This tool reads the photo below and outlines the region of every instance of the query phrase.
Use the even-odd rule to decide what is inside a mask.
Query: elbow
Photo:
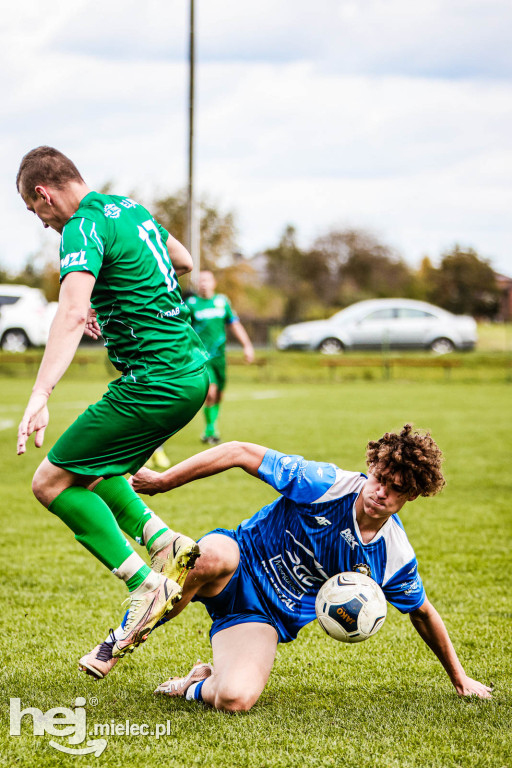
[[[84,327],[87,321],[88,311],[78,306],[73,305],[63,309],[62,316],[67,328],[73,330]]]
[[[243,443],[236,441],[229,441],[223,445],[224,451],[228,454],[230,459],[230,463],[234,466],[240,467],[243,466],[243,457],[244,453],[243,448]]]
[[[251,444],[239,441],[232,441],[226,444],[225,444],[229,452],[231,465],[244,469],[246,471],[251,471],[251,458],[252,454],[250,449]]]
[[[167,243],[167,249],[172,265],[177,276],[179,277],[191,272],[193,268],[193,260],[191,255],[187,249],[180,243],[176,240],[170,237]]]
[[[192,272],[193,266],[193,261],[191,256],[187,252],[186,256],[180,264],[177,271],[178,277],[188,273]]]
[[[237,467],[244,468],[246,455],[245,444],[239,441],[229,441],[211,450],[214,450],[222,453],[231,467]]]
[[[420,606],[413,611],[409,613],[409,617],[413,625],[416,626],[423,623],[425,621],[431,616],[433,607],[426,597],[425,599],[421,606]]]

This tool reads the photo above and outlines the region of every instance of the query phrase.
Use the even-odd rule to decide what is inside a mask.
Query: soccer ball
[[[348,643],[354,643],[361,642],[377,632],[384,623],[387,612],[386,600],[381,588],[373,579],[359,572],[343,572],[332,577],[323,584],[317,595],[315,606],[317,619],[324,631],[331,637],[336,640]]]

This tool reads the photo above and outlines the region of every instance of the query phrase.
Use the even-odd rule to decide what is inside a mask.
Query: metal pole
[[[200,258],[198,238],[195,234],[195,211],[194,188],[194,113],[195,61],[195,27],[194,0],[189,0],[190,19],[189,30],[189,104],[188,159],[188,185],[187,208],[187,246],[193,260],[193,268],[191,276],[192,286],[196,285],[200,266]]]

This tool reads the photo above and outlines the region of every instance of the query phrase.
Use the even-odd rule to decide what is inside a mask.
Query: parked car
[[[405,299],[374,299],[356,303],[337,313],[328,320],[298,323],[286,327],[276,340],[278,349],[318,350],[326,354],[330,354],[355,349],[380,349],[384,347],[399,349],[430,349],[438,355],[456,350],[469,350],[474,348],[477,340],[476,324],[473,318],[468,316],[457,316],[443,309],[425,302]]]
[[[46,344],[49,329],[57,308],[57,302],[48,303],[43,293],[38,289],[22,285],[5,285],[0,285],[0,346],[4,351],[15,352],[21,352],[32,346],[40,346]]]

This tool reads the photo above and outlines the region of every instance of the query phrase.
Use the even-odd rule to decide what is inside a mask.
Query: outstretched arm
[[[238,467],[257,477],[259,467],[268,448],[255,444],[232,441],[207,450],[195,455],[172,467],[163,473],[154,472],[144,467],[137,472],[131,479],[131,483],[135,491],[151,495],[168,491],[197,479],[213,475],[234,467]]]
[[[458,658],[449,636],[448,632],[440,615],[431,603],[426,599],[422,606],[410,614],[411,622],[421,637],[438,658],[446,671],[459,696],[466,696],[475,695],[481,698],[491,698],[491,688],[467,676]]]
[[[241,345],[243,349],[245,361],[251,364],[254,360],[254,348],[244,327],[239,320],[234,320],[229,326],[234,335]]]
[[[67,369],[73,358],[87,323],[91,296],[95,281],[94,275],[84,272],[72,272],[65,277],[61,286],[57,311],[51,326],[47,344],[30,398],[18,431],[17,454],[25,454],[27,438],[35,432],[35,447],[42,447],[48,417],[47,401],[53,389]]]

